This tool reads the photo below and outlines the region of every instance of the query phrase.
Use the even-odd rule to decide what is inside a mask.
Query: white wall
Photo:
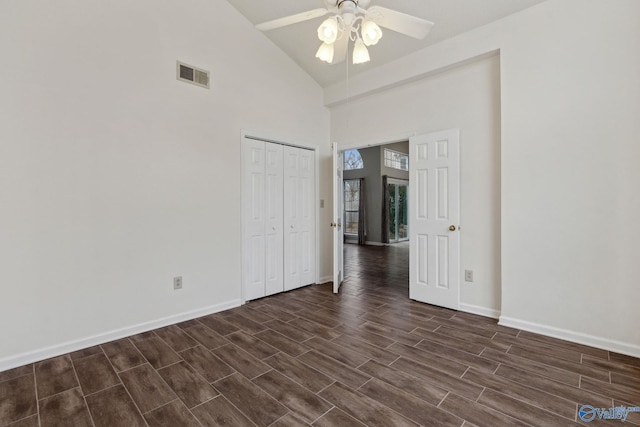
[[[501,233],[502,255],[502,323],[640,356],[640,291],[635,267],[639,260],[640,222],[639,160],[640,107],[640,3],[635,0],[550,0],[539,5],[353,78],[350,84],[351,96],[362,98],[389,88],[391,94],[406,92],[410,86],[399,85],[424,78],[473,57],[500,49],[502,219]],[[335,105],[344,99],[344,87],[343,83],[325,89],[325,103]],[[387,114],[394,119],[398,101],[411,100],[409,92],[378,114]],[[400,128],[411,132],[415,127],[411,115]],[[349,141],[357,135],[353,130],[345,136]],[[468,135],[465,131],[462,136],[463,150]],[[385,136],[386,127],[378,132]]]
[[[238,304],[241,298],[240,149],[241,129],[320,149],[320,198],[330,201],[329,113],[322,105],[322,89],[226,2],[151,0],[126,1],[64,0],[53,2],[25,0],[0,3],[0,228],[1,295],[0,300],[0,369],[68,350],[169,321]],[[175,80],[176,59],[213,71],[212,90],[206,90]],[[321,229],[320,240],[321,276],[330,275],[330,234]],[[183,275],[184,290],[172,290],[172,277]],[[330,213],[322,208],[318,219],[328,225]]]
[[[467,309],[496,316],[500,309],[500,127],[499,56],[495,55],[457,68],[391,89],[371,94],[331,108],[331,138],[346,146],[356,146],[388,140],[394,135],[422,134],[452,128],[461,128],[461,270],[474,269],[474,283],[461,282],[461,301]]]

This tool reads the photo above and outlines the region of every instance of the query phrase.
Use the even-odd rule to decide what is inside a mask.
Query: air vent
[[[210,86],[210,72],[205,70],[200,69],[184,63],[177,61],[177,79],[186,82],[202,87],[209,88]]]

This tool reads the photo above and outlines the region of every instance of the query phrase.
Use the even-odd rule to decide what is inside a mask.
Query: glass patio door
[[[410,239],[409,238],[408,213],[408,197],[409,193],[408,186],[408,182],[399,180],[393,180],[389,179],[388,185],[389,203],[388,208],[389,228],[388,230],[389,242],[396,242]]]

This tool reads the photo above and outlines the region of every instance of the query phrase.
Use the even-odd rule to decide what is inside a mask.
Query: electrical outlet
[[[469,282],[473,282],[473,271],[471,270],[465,270],[465,281]]]
[[[174,290],[182,289],[183,285],[183,281],[182,276],[178,276],[173,278],[173,284]]]

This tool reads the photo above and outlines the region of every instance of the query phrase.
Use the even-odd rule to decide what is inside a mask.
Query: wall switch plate
[[[174,290],[182,289],[183,285],[182,276],[178,276],[173,278],[173,284]]]
[[[465,281],[469,282],[473,282],[473,271],[471,270],[465,270]]]

